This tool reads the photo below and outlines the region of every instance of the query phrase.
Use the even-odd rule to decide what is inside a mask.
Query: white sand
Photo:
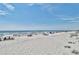
[[[21,54],[24,55],[22,54],[29,55],[68,55],[75,54],[71,52],[74,50],[78,50],[79,52],[78,48],[79,50],[79,42],[78,44],[79,39],[77,39],[74,37],[71,38],[70,35],[71,33],[75,33],[73,32],[61,32],[59,33],[51,34],[47,36],[41,34],[35,35],[34,35],[31,37],[24,36],[20,37],[15,37],[15,40],[11,40],[3,41],[0,42],[0,54],[7,54],[5,55],[10,54]],[[70,44],[67,42],[75,42],[75,44]],[[69,46],[72,48],[66,48],[63,46]]]

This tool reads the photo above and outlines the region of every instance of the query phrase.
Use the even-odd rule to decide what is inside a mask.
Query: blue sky
[[[63,4],[65,3],[61,4],[62,3],[57,4],[53,3],[50,4],[38,3],[39,4],[31,3],[26,4],[28,3],[21,4],[23,3],[18,3],[14,4],[16,3],[10,4],[6,3],[2,3],[1,5],[0,3],[0,30],[78,30],[79,28],[79,4],[72,4],[74,3],[70,4],[65,4],[67,3]]]

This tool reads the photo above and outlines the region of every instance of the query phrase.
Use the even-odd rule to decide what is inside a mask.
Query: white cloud
[[[36,5],[33,3],[29,3],[26,5],[31,6]]]
[[[6,11],[0,10],[0,15],[3,16],[8,14]]]
[[[26,3],[26,5],[30,6],[37,5],[45,5],[41,3]]]
[[[7,10],[2,10],[1,8],[0,12],[0,16],[4,16],[9,14],[10,12],[9,11],[13,11],[15,10],[15,8],[12,4],[4,3],[3,4],[5,7],[6,8],[9,10],[8,12]]]
[[[11,4],[7,3],[3,3],[3,4],[7,9],[11,11],[15,10],[15,7]]]
[[[69,21],[72,23],[79,23],[79,20],[71,20],[73,21]]]
[[[60,5],[61,5],[63,4],[58,4],[46,3],[30,3],[25,5],[30,6],[31,6],[31,7],[35,5],[39,6],[39,7],[41,11],[45,11],[49,13],[50,15],[54,15],[55,17],[55,13],[58,9]]]
[[[56,7],[54,4],[53,7],[51,2],[51,4],[49,3],[27,3],[26,5],[30,6],[37,5],[41,7],[43,9],[51,9],[55,6]]]
[[[71,22],[79,22],[79,16],[73,16],[75,17],[69,16],[63,16],[65,15],[61,16],[63,15],[59,16],[61,15],[57,16],[58,18],[58,19]]]
[[[63,18],[65,17],[61,18],[61,19],[66,21],[71,20],[76,20],[76,18],[72,18],[68,17],[70,18]]]

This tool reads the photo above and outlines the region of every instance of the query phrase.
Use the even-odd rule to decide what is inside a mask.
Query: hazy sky
[[[1,4],[0,5],[0,30],[30,30],[28,29],[33,30],[33,29],[37,30],[41,30],[39,29],[44,30],[42,29],[49,30],[60,30],[67,29],[65,30],[79,29],[79,4],[36,4],[32,3],[26,4],[28,3],[24,4],[18,4],[20,3],[14,4],[9,4],[3,3]]]

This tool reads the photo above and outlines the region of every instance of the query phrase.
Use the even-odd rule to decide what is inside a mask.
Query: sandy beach
[[[14,38],[14,40],[10,40],[0,41],[0,54],[3,55],[3,54],[8,55],[8,54],[11,55],[78,55],[79,53],[79,46],[78,48],[79,44],[79,35],[78,37],[79,33],[75,31],[71,31],[73,32],[65,32],[51,33],[46,32],[48,33],[36,33],[38,34],[33,33],[32,36],[25,35],[17,36],[13,36]]]

